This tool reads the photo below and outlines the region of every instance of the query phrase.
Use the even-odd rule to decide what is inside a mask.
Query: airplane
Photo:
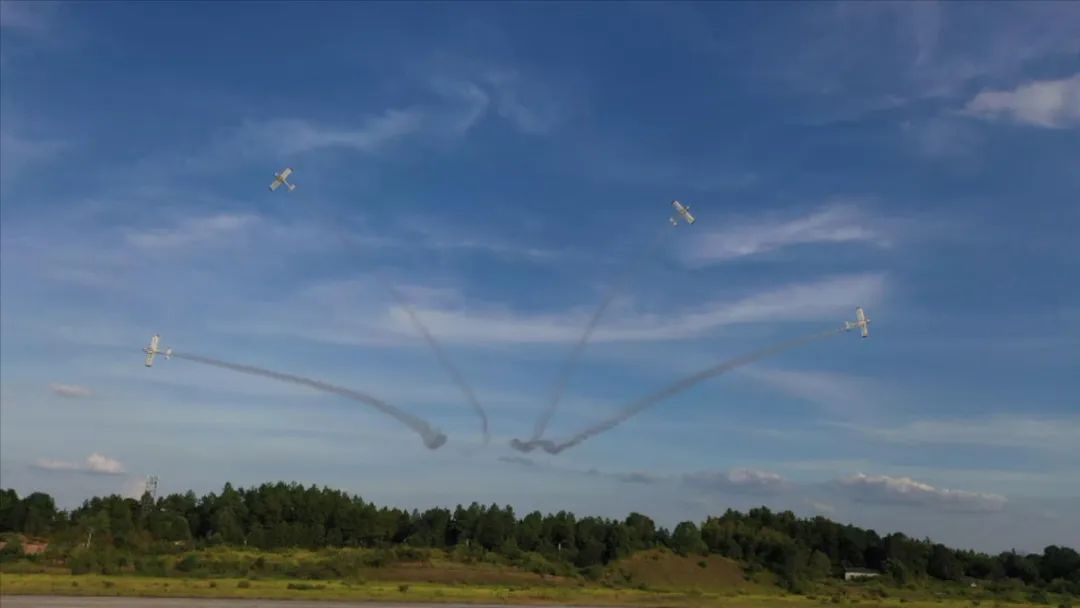
[[[845,332],[857,328],[861,330],[861,336],[866,339],[869,335],[868,327],[871,320],[866,316],[862,307],[856,307],[856,322],[846,321],[844,327]]]
[[[288,187],[289,191],[293,191],[297,187],[293,184],[290,184],[286,181],[293,171],[291,168],[286,168],[279,174],[275,174],[275,180],[269,187],[270,191],[274,191],[283,184],[284,184]]]
[[[163,354],[167,360],[171,358],[173,352],[171,348],[168,348],[163,351],[158,348],[159,344],[160,336],[156,334],[151,338],[149,346],[143,349],[143,352],[148,353],[145,362],[145,366],[151,367],[153,363],[155,355],[159,354]]]
[[[695,218],[691,215],[689,206],[684,206],[678,200],[673,200],[672,205],[677,212],[688,224],[692,224],[695,222]],[[676,217],[671,217],[669,220],[673,226],[677,226],[678,224]]]

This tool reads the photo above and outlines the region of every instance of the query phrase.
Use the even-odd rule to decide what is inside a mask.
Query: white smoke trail
[[[600,320],[617,295],[623,291],[629,281],[640,267],[659,247],[670,232],[670,227],[665,226],[642,252],[633,259],[607,293],[587,323],[583,332],[563,364],[557,377],[551,399],[536,421],[530,441],[536,441],[542,436],[556,411],[570,379],[583,351]]]
[[[527,454],[538,447],[551,454],[557,454],[564,450],[575,446],[588,439],[611,429],[651,406],[690,388],[703,381],[723,374],[735,368],[749,364],[790,349],[841,333],[846,328],[839,328],[791,340],[732,359],[690,375],[660,390],[646,396],[622,408],[613,416],[596,424],[561,442],[542,439],[533,439],[528,441],[512,440],[511,447]]]
[[[370,405],[401,422],[420,435],[426,447],[433,450],[442,446],[447,440],[446,435],[430,426],[427,422],[379,399],[358,391],[330,384],[325,382],[291,374],[269,370],[253,366],[229,362],[193,354],[172,352],[172,357],[203,364],[305,386],[318,390],[335,394]]]

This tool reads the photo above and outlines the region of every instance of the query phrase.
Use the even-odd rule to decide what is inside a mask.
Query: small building
[[[844,579],[847,581],[858,579],[878,577],[880,573],[873,570],[862,568],[844,568]]]

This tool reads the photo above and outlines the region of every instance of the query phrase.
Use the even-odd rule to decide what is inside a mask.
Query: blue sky
[[[0,470],[3,486],[50,491],[69,507],[90,493],[136,492],[144,475],[157,474],[165,491],[282,479],[337,486],[381,502],[420,507],[476,500],[616,516],[642,510],[666,524],[759,503],[988,550],[1080,543],[1080,374],[1080,244],[1080,7],[1073,3],[635,4],[51,4],[0,2],[0,169]],[[529,433],[571,344],[615,278],[665,225],[673,198],[690,204],[700,221],[671,231],[615,300],[583,357],[548,435],[564,437],[682,375],[769,344],[837,325],[862,304],[875,322],[870,341],[845,334],[754,364],[674,397],[604,435],[556,456],[515,454],[506,442]],[[175,349],[314,377],[375,395],[428,420],[451,438],[432,452],[392,418],[335,396],[173,359],[144,369],[139,349],[155,331]],[[491,415],[492,442],[484,446],[475,415],[376,274],[391,276],[472,384]],[[293,166],[296,192],[266,190],[274,171]]]

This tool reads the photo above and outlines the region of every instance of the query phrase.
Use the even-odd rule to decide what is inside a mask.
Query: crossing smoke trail
[[[404,296],[382,272],[376,270],[376,275],[382,285],[393,297],[401,308],[403,308],[415,330],[419,332],[435,355],[439,363],[457,386],[481,420],[481,429],[485,445],[490,442],[489,426],[487,414],[471,386],[438,341],[430,331],[419,315]],[[345,230],[346,223],[340,219],[335,221],[336,233],[340,241],[348,247],[353,245],[352,237]]]
[[[560,369],[550,401],[537,420],[533,433],[528,443],[535,442],[542,436],[556,411],[572,374],[583,351],[600,320],[614,299],[624,288],[643,262],[649,258],[662,243],[670,232],[670,228],[666,226],[626,268],[607,293],[589,320],[582,334]],[[520,440],[515,439],[511,442],[521,444]]]
[[[433,428],[426,422],[383,401],[358,391],[303,377],[242,364],[232,363],[198,355],[172,352],[172,357],[248,374],[260,376],[300,385],[335,394],[370,405],[401,422],[420,435],[426,447],[433,450],[442,446],[447,440],[446,435]]]
[[[723,374],[735,368],[749,364],[790,349],[822,339],[842,332],[846,329],[843,327],[791,340],[732,359],[693,374],[624,407],[613,416],[589,427],[559,444],[551,440],[535,439],[529,441],[511,440],[511,446],[522,452],[530,452],[538,447],[550,454],[557,454],[564,450],[575,446],[588,439],[611,429],[651,406],[690,388],[703,381]]]
[[[377,273],[385,287],[393,296],[409,317],[414,327],[423,337],[444,369],[465,396],[481,420],[484,444],[489,444],[490,438],[487,414],[470,385],[422,321],[414,309],[403,296],[383,274]]]

